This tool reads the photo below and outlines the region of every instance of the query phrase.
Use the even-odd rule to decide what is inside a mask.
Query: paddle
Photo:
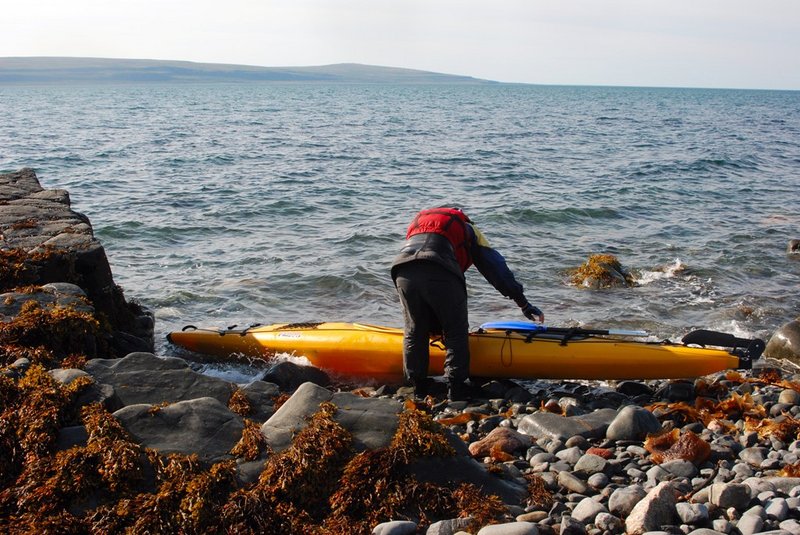
[[[549,327],[545,325],[521,321],[499,321],[481,324],[480,328],[485,330],[489,329],[509,331],[528,334],[543,333],[559,334],[568,335],[569,337],[587,335],[609,335],[639,337],[644,337],[649,335],[646,331],[636,330],[610,329],[605,330],[597,329],[567,328]]]

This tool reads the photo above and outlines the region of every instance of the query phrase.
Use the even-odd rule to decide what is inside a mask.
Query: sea
[[[444,205],[461,207],[509,264],[530,302],[542,308],[548,325],[647,330],[651,340],[676,339],[699,327],[765,340],[782,325],[800,315],[800,259],[787,253],[788,242],[800,236],[800,92],[786,91],[514,85],[418,85],[297,83],[165,84],[124,85],[0,86],[0,173],[33,167],[45,189],[68,189],[73,209],[89,217],[127,299],[141,302],[156,315],[156,353],[176,355],[164,335],[187,325],[218,327],[305,321],[341,321],[402,326],[402,313],[390,275],[390,265],[402,243],[407,225],[419,209]],[[471,327],[493,320],[524,320],[515,304],[498,294],[473,267],[467,274]],[[633,287],[594,289],[572,284],[570,273],[595,253],[612,253],[636,278]]]

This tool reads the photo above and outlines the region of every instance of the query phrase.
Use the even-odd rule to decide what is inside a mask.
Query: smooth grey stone
[[[614,491],[609,498],[609,509],[611,513],[620,518],[626,518],[633,509],[635,505],[645,497],[647,493],[641,485],[632,485],[627,487],[622,487]]]
[[[779,528],[792,534],[793,535],[800,535],[800,522],[794,519],[783,520],[779,525]]]
[[[756,515],[752,515],[744,514],[736,523],[736,527],[742,535],[753,535],[760,532],[764,524],[764,522],[760,516]]]
[[[88,373],[82,370],[71,368],[69,369],[61,368],[52,369],[47,372],[53,379],[64,385],[69,385],[75,380],[81,377],[91,377]]]
[[[477,532],[477,535],[538,535],[539,533],[536,524],[525,522],[513,522],[507,523],[489,525],[482,528]]]
[[[769,450],[763,447],[750,447],[742,450],[739,454],[739,458],[750,465],[750,466],[758,468],[766,458]]]
[[[580,458],[584,453],[577,447],[570,447],[560,451],[555,454],[557,458],[566,462],[573,466]]]
[[[678,459],[676,460],[668,461],[661,464],[661,467],[672,475],[676,477],[692,478],[698,474],[698,469],[692,462],[685,460]]]
[[[643,440],[648,434],[661,430],[661,425],[658,419],[648,410],[634,405],[630,405],[622,408],[610,424],[606,432],[606,438],[613,440]]]
[[[558,475],[558,483],[563,487],[572,492],[575,492],[581,494],[587,494],[590,490],[587,484],[582,480],[571,473],[566,471],[561,471]]]
[[[593,524],[597,515],[601,513],[609,513],[608,509],[602,504],[591,498],[587,497],[580,501],[573,511],[571,516],[576,520],[585,524]]]
[[[609,482],[609,478],[603,472],[593,474],[588,478],[587,483],[589,486],[595,489],[602,489],[606,487]]]
[[[374,527],[372,531],[372,535],[414,535],[417,531],[417,524],[413,522],[396,520],[381,523]]]
[[[587,533],[584,524],[568,515],[562,517],[559,530],[559,535],[584,535]]]
[[[709,502],[714,505],[724,509],[732,507],[738,510],[744,510],[748,505],[751,498],[750,489],[747,485],[738,483],[714,483],[709,489]]]
[[[587,474],[604,473],[608,467],[608,461],[602,457],[592,454],[583,454],[575,464],[574,471],[577,472]]]
[[[453,535],[458,532],[462,532],[468,528],[472,522],[472,518],[458,518],[454,519],[448,519],[435,522],[429,526],[424,535]]]
[[[681,502],[676,504],[676,510],[681,522],[686,524],[697,525],[707,522],[709,518],[709,511],[707,506],[703,504],[695,503]]]
[[[604,512],[600,512],[595,518],[594,522],[597,527],[603,531],[617,533],[621,532],[623,525],[622,520],[610,513]]]
[[[768,518],[779,521],[786,520],[789,514],[789,508],[786,499],[782,498],[774,498],[767,503],[765,507],[765,512]]]
[[[536,438],[547,437],[564,441],[576,435],[580,435],[589,438],[601,438],[605,435],[607,428],[616,415],[616,411],[612,409],[600,409],[589,414],[569,417],[565,417],[547,412],[538,412],[524,417],[519,423],[518,431]]]

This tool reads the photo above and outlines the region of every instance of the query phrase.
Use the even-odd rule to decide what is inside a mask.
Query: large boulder
[[[764,353],[765,357],[777,359],[785,359],[800,364],[800,317],[787,323],[773,333],[766,346]]]
[[[115,392],[113,410],[127,405],[173,403],[205,397],[210,397],[227,406],[233,392],[238,388],[236,384],[196,372],[182,359],[171,357],[158,357],[151,353],[132,353],[121,359],[93,359],[87,362],[84,368],[98,383],[111,385]],[[264,421],[274,412],[274,399],[278,393],[277,388],[266,383],[257,382],[242,389],[253,409],[252,419]]]
[[[232,458],[229,453],[241,438],[244,427],[242,418],[231,411],[216,399],[209,397],[202,397],[161,407],[157,405],[141,404],[128,406],[113,413],[136,442],[146,447],[154,449],[162,454],[177,453],[188,455],[197,454],[200,460],[209,463]]]
[[[337,409],[333,419],[353,436],[353,445],[356,450],[372,450],[389,446],[397,430],[403,406],[396,400],[384,398],[364,398],[345,392],[334,393],[313,383],[304,383],[260,429],[273,451],[279,452],[289,447],[293,436],[306,426],[310,416],[317,412],[322,402],[331,402]],[[442,457],[426,458],[413,462],[409,467],[411,474],[421,481],[450,485],[465,482],[474,484],[485,492],[499,496],[507,503],[519,503],[528,493],[524,484],[499,478],[489,473],[483,465],[472,458],[464,442],[449,429],[441,428],[456,454],[452,457]]]
[[[153,346],[153,318],[151,313],[137,304],[126,302],[121,288],[115,284],[104,249],[94,236],[91,224],[87,217],[71,209],[69,194],[64,190],[46,190],[42,188],[34,171],[28,168],[13,173],[0,174],[0,233],[3,237],[3,249],[0,258],[0,271],[5,274],[0,280],[0,291],[9,291],[17,287],[55,283],[72,283],[83,289],[98,313],[102,314],[110,324],[113,333],[112,346],[118,346],[118,355],[132,344],[143,347],[129,338],[139,338],[151,351]]]
[[[308,418],[319,410],[321,402],[332,402],[338,409],[333,419],[353,435],[354,445],[358,450],[383,448],[390,444],[398,425],[397,415],[402,411],[402,405],[395,400],[363,398],[353,394],[341,392],[336,393],[308,381],[300,386],[297,390],[261,427],[262,432],[273,451],[281,452],[290,446],[294,434],[305,427]]]

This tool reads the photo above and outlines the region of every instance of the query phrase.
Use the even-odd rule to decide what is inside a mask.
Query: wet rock
[[[529,435],[537,439],[544,437],[563,441],[577,435],[593,438],[600,438],[604,436],[610,424],[616,416],[616,411],[612,409],[599,409],[590,414],[566,417],[546,412],[538,412],[524,417],[518,425],[518,429],[521,433]]]
[[[88,439],[88,434],[85,427],[81,425],[62,427],[59,431],[55,447],[56,451],[63,451],[71,448],[75,446],[86,446]]]
[[[778,359],[786,359],[800,365],[800,319],[796,319],[785,324],[776,331],[772,335],[767,343],[764,353],[764,357]]]
[[[172,453],[190,454],[196,453],[201,461],[214,462],[230,458],[229,451],[234,447],[241,437],[244,426],[241,418],[216,399],[209,396],[160,407],[146,404],[131,405],[113,413],[136,442],[165,454]]]
[[[646,532],[659,530],[662,526],[671,524],[677,519],[676,502],[676,490],[671,482],[662,482],[652,489],[640,502],[636,504],[626,520],[626,533],[633,535],[641,535]]]
[[[276,384],[284,391],[294,392],[301,384],[308,382],[324,387],[330,385],[330,378],[323,370],[309,365],[301,365],[287,361],[282,361],[272,366],[264,375],[260,380],[270,383]]]
[[[98,383],[111,385],[114,389],[116,398],[121,406],[140,404],[156,404],[164,402],[171,403],[210,396],[226,406],[236,386],[226,381],[198,373],[192,370],[187,362],[181,359],[169,357],[161,358],[149,353],[132,353],[121,359],[93,359],[87,362],[84,368]]]
[[[800,255],[800,239],[793,239],[788,242],[787,247],[787,254],[794,255]]]
[[[633,405],[629,405],[622,408],[610,424],[606,433],[606,437],[610,440],[621,440],[636,441],[643,440],[649,433],[653,433],[661,429],[661,425],[659,421],[649,410]]]

